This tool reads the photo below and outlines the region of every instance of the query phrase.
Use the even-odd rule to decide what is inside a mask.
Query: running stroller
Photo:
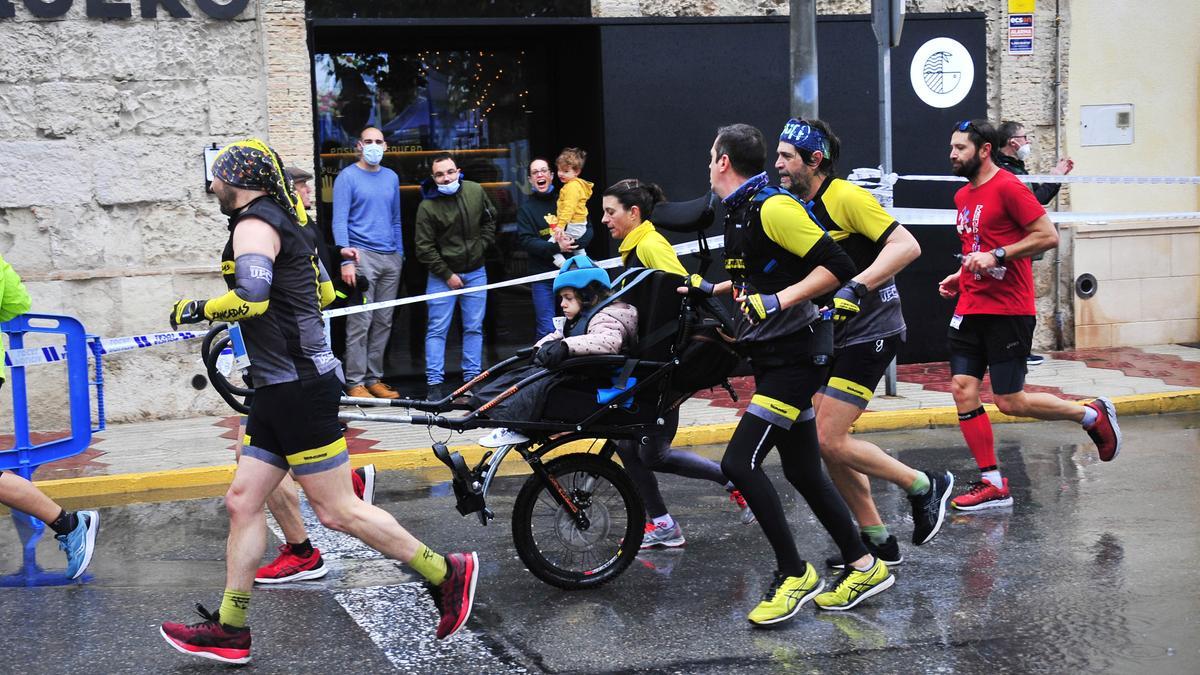
[[[342,405],[358,407],[339,415],[345,421],[374,421],[423,425],[461,432],[469,429],[507,427],[528,436],[528,441],[486,452],[473,468],[443,443],[433,443],[433,453],[450,469],[458,510],[462,515],[477,514],[483,526],[496,516],[487,503],[488,492],[505,456],[516,451],[533,470],[516,497],[512,519],[513,540],[519,556],[533,574],[548,583],[569,590],[597,587],[619,576],[635,559],[643,536],[644,508],[632,482],[612,457],[616,447],[607,440],[645,441],[662,426],[664,415],[700,389],[723,385],[733,395],[726,379],[739,359],[716,329],[729,323],[717,304],[678,294],[684,278],[662,271],[634,267],[613,281],[613,293],[604,303],[620,300],[639,309],[637,343],[627,354],[573,357],[552,368],[534,368],[498,395],[483,401],[462,401],[483,384],[530,363],[534,348],[526,348],[488,369],[440,401],[343,397]],[[215,324],[201,346],[211,381],[225,400],[239,412],[249,410],[237,397],[252,395],[253,389],[233,385],[216,366],[217,358],[230,341],[224,324]],[[536,419],[506,418],[501,403],[544,378],[561,378],[550,390],[545,407]],[[553,450],[579,440],[600,441],[600,451],[571,453],[543,461]],[[365,412],[365,407],[399,407],[423,413],[398,415]]]

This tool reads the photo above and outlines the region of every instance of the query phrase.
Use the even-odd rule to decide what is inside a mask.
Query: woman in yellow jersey
[[[723,473],[718,463],[688,451],[674,450],[671,446],[679,421],[678,408],[666,415],[662,432],[640,446],[634,441],[615,441],[624,466],[636,485],[644,501],[648,518],[642,548],[683,546],[685,542],[681,527],[670,515],[660,492],[654,471],[708,480],[721,484],[741,510],[743,523],[754,523],[754,517],[741,495]],[[656,204],[665,200],[663,192],[657,185],[626,178],[604,191],[602,221],[614,238],[620,241],[619,253],[626,268],[641,267],[663,270],[686,277],[688,274],[671,245],[655,228],[649,219]]]

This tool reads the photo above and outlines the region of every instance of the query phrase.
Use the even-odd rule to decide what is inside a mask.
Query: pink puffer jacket
[[[564,340],[568,347],[570,356],[610,354],[618,354],[634,344],[636,340],[637,330],[637,309],[626,303],[614,301],[602,309],[591,319],[585,335],[564,338],[562,333],[557,331],[545,336],[535,344],[539,347],[554,340]]]

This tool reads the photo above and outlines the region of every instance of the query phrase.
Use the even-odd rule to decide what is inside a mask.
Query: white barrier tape
[[[1200,221],[1200,212],[1140,212],[1118,213],[1078,212],[1046,211],[1052,222],[1060,225],[1086,223],[1112,223],[1136,221],[1159,221],[1192,220]],[[889,212],[903,225],[955,225],[957,221],[954,209],[887,208]]]
[[[1194,185],[1200,184],[1200,176],[1092,176],[1074,175],[1033,174],[1015,176],[1021,181],[1027,183],[1056,183],[1060,184],[1083,183],[1148,185],[1149,184],[1171,184]],[[900,180],[942,182],[966,182],[966,178],[952,175],[902,174],[888,174],[885,181],[878,169],[858,168],[851,173],[848,180],[864,186],[882,187],[885,182],[890,186]]]
[[[152,347],[204,337],[204,332],[182,331],[180,332],[158,333],[99,339],[97,347],[89,347],[89,354],[96,350],[103,355]],[[5,353],[5,365],[11,367],[25,366],[64,361],[67,357],[65,346],[34,347],[11,350]],[[88,344],[96,344],[93,340]]]

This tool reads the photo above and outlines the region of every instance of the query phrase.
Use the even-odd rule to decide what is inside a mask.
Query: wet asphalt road
[[[643,553],[622,577],[596,591],[564,592],[542,583],[525,570],[512,547],[508,514],[524,476],[502,478],[492,491],[497,520],[485,528],[455,512],[443,471],[381,474],[377,501],[437,550],[477,549],[482,563],[477,606],[468,630],[444,644],[432,640],[434,610],[414,576],[343,536],[311,528],[333,571],[326,579],[257,591],[250,610],[255,642],[251,671],[275,673],[476,672],[820,672],[824,673],[1039,672],[1200,673],[1200,586],[1195,581],[1200,553],[1200,414],[1123,419],[1126,446],[1114,464],[1101,464],[1079,428],[1065,423],[997,426],[1000,459],[1017,503],[1011,510],[969,516],[952,514],[938,539],[920,548],[906,545],[894,588],[848,613],[821,613],[807,606],[793,622],[773,630],[754,630],[744,618],[769,582],[773,559],[757,525],[743,526],[720,487],[663,475],[664,492],[689,541],[685,549]],[[225,667],[177,654],[157,634],[160,621],[186,619],[196,601],[215,609],[223,583],[224,515],[219,498],[103,507],[99,549],[85,585],[0,589],[0,648],[7,672],[214,672]],[[961,487],[974,478],[973,463],[956,429],[871,435],[914,467],[952,469]],[[780,488],[802,553],[817,565],[834,549],[806,507],[785,486],[777,463],[767,467]],[[23,583],[20,541],[10,518],[0,524],[0,586]],[[907,502],[898,488],[876,485],[879,509],[903,543],[912,534]],[[62,556],[47,536],[37,548],[37,562],[53,571],[62,568]]]

